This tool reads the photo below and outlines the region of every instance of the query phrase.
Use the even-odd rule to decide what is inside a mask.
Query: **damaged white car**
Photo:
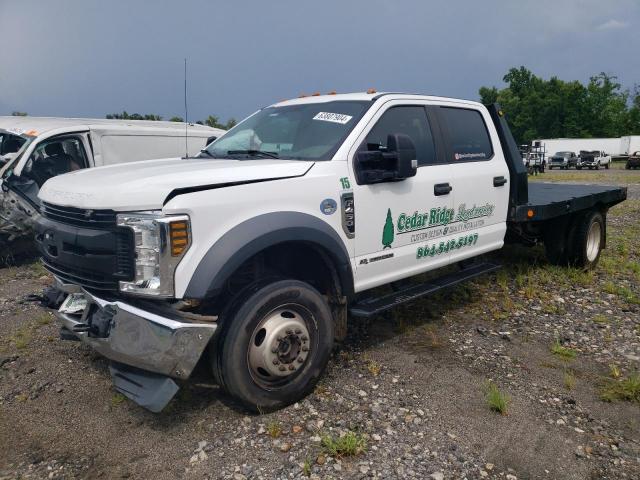
[[[76,170],[136,161],[171,157],[194,156],[225,131],[200,125],[172,122],[32,117],[12,117],[0,117],[0,256],[4,258],[31,244],[32,225],[39,212],[40,205],[38,194],[40,188],[49,178]],[[19,242],[24,238],[29,242]]]

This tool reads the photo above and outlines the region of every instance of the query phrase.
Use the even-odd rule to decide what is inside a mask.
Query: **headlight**
[[[121,292],[162,297],[171,297],[174,293],[174,275],[176,267],[188,249],[191,241],[189,217],[185,215],[165,216],[158,212],[123,213],[117,216],[117,224],[122,227],[128,227],[133,231],[135,240],[135,277],[133,281],[119,283]]]

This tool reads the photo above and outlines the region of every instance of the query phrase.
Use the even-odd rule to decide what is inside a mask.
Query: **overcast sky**
[[[107,113],[123,111],[183,116],[183,58],[188,58],[189,119],[194,121],[215,113],[224,120],[232,116],[239,119],[262,106],[303,93],[364,91],[369,87],[390,91],[404,91],[476,99],[480,85],[502,85],[501,78],[511,66],[525,65],[539,75],[584,80],[602,71],[616,75],[627,88],[640,81],[640,0],[326,0],[315,2],[300,0],[249,1],[177,0],[0,0],[0,30],[3,40],[0,50],[0,115],[19,109],[32,115],[102,117]]]

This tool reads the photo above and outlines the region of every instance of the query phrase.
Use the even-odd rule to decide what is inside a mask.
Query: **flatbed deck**
[[[529,222],[544,221],[564,215],[589,209],[599,204],[608,208],[623,201],[627,198],[627,191],[626,187],[594,185],[551,183],[528,183],[528,203],[516,206],[510,213],[510,220],[516,222]],[[528,216],[531,209],[533,216]]]

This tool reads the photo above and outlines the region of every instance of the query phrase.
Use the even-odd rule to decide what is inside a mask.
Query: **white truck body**
[[[627,198],[625,188],[543,184],[528,185],[526,171],[501,109],[469,101],[419,95],[367,93],[317,96],[281,102],[256,112],[203,150],[199,158],[141,162],[77,171],[49,179],[38,193],[44,208],[36,226],[36,239],[45,267],[54,274],[58,287],[68,295],[57,314],[65,336],[75,336],[115,362],[112,372],[118,390],[153,411],[160,411],[179,389],[172,378],[188,378],[207,347],[214,378],[247,408],[263,411],[295,402],[311,390],[327,364],[334,338],[345,338],[348,311],[355,316],[371,316],[399,304],[498,268],[494,263],[469,260],[502,247],[509,236],[529,245],[544,241],[552,262],[594,267],[603,246],[606,208]],[[378,295],[371,289],[458,263],[462,269],[426,282],[403,286],[388,295]]]

